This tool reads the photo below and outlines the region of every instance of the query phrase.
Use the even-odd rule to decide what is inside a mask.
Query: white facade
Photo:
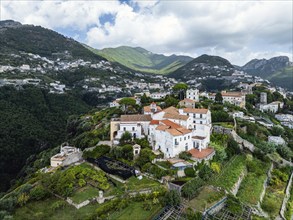
[[[223,103],[226,102],[240,107],[243,108],[245,107],[245,94],[244,94],[240,92],[230,92],[222,91],[221,94],[223,99]],[[210,99],[215,100],[215,98],[216,94],[214,93],[212,94],[210,94],[209,97]]]
[[[270,112],[275,113],[280,109],[278,108],[283,108],[284,104],[283,102],[275,101],[277,102],[273,102],[268,104],[260,104],[259,107],[260,111],[265,112]]]
[[[186,92],[186,98],[193,100],[197,102],[199,101],[199,90],[197,89],[188,89]]]
[[[169,94],[165,93],[157,92],[159,93],[154,93],[150,94],[150,97],[153,99],[160,99],[164,98]]]
[[[57,154],[52,157],[51,158],[51,165],[52,167],[63,166],[67,166],[76,162],[80,161],[82,158],[82,153],[79,148],[72,147],[68,146],[61,146],[60,153]]]

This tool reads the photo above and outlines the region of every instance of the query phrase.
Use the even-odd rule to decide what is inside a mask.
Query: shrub
[[[191,177],[195,177],[195,171],[192,167],[188,167],[184,169],[184,172],[186,176]]]
[[[181,202],[181,198],[179,192],[175,190],[170,190],[170,191],[166,193],[163,199],[164,206],[165,205],[176,206],[180,204]]]
[[[47,190],[41,185],[39,185],[35,187],[30,191],[30,198],[33,200],[40,200],[48,196],[49,194]]]
[[[185,160],[189,160],[191,158],[192,154],[188,152],[182,152],[179,154],[179,158]]]

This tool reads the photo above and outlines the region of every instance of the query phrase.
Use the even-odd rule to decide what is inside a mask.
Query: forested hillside
[[[80,114],[88,111],[91,108],[78,98],[68,94],[64,95],[49,94],[48,91],[35,87],[26,87],[18,91],[12,87],[1,87],[0,90],[0,173],[0,191],[8,190],[11,181],[18,175],[22,175],[20,171],[25,164],[33,161],[34,155],[46,149],[54,147],[65,141],[66,136],[66,126],[68,117],[73,114]]]

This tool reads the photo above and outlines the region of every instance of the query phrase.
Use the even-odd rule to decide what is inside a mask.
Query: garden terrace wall
[[[285,195],[283,202],[281,207],[280,214],[281,215],[284,220],[285,218],[284,214],[286,209],[287,203],[290,197],[290,191],[292,186],[293,176],[293,170],[292,172],[286,188]]]

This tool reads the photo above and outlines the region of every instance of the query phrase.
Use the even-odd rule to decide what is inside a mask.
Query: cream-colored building
[[[57,154],[51,157],[50,163],[52,167],[65,166],[67,166],[73,163],[80,161],[82,158],[82,153],[79,148],[77,148],[69,146],[61,146],[60,153]]]

